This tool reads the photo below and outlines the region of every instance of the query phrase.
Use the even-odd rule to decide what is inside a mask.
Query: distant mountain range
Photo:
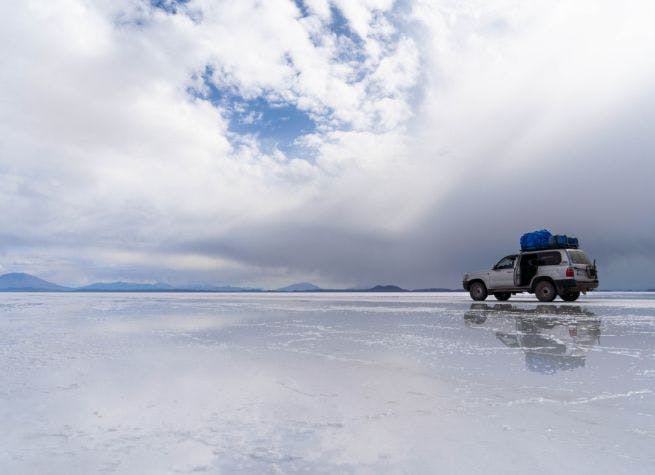
[[[75,291],[88,292],[169,292],[179,291],[206,292],[259,292],[263,290],[254,288],[245,288],[229,286],[213,286],[205,284],[190,285],[184,286],[173,286],[167,283],[153,283],[155,284],[122,282],[105,282],[91,284],[83,287],[71,289]]]
[[[52,283],[26,273],[9,273],[0,276],[0,290],[5,291],[68,291],[72,289]]]
[[[32,275],[24,273],[8,273],[0,276],[0,291],[25,291],[90,292],[178,292],[186,291],[199,292],[253,292],[262,291],[261,289],[251,288],[245,288],[229,286],[214,286],[203,284],[176,287],[166,283],[156,283],[152,284],[148,283],[116,282],[103,282],[95,283],[80,287],[67,287],[52,283]]]
[[[453,291],[449,289],[437,288],[408,290],[394,285],[377,285],[371,288],[359,289],[354,288],[340,289],[324,289],[311,283],[305,282],[297,283],[273,290],[266,290],[248,287],[220,286],[215,286],[204,284],[200,284],[180,286],[173,286],[167,283],[135,283],[118,281],[114,282],[99,282],[76,288],[63,286],[50,282],[26,273],[8,273],[0,276],[0,292],[7,291],[77,292],[442,292]]]
[[[321,291],[321,288],[313,284],[305,282],[301,282],[303,283],[298,283],[277,289],[275,290],[278,292],[302,292]]]
[[[146,284],[140,283],[118,282],[113,282],[107,283],[102,282],[98,283],[95,283],[82,287],[74,289],[80,291],[109,291],[113,292],[124,291],[163,291],[172,290],[173,287],[165,283]]]

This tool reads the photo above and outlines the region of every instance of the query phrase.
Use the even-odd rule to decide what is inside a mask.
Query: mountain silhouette
[[[69,288],[52,283],[32,275],[25,273],[9,273],[0,276],[0,291],[63,291],[70,290]]]

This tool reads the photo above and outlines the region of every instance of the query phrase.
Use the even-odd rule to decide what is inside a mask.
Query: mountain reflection
[[[510,304],[500,304],[492,305],[475,303],[464,315],[465,324],[470,327],[483,326],[494,331],[497,339],[509,348],[519,348],[525,353],[525,363],[528,370],[551,375],[559,370],[572,370],[585,366],[587,352],[595,345],[600,344],[601,324],[595,314],[579,306],[563,305],[559,306],[547,305],[539,305],[535,307],[523,308]]]

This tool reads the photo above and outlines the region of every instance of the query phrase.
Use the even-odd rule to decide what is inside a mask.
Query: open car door
[[[518,255],[515,261],[514,272],[514,285],[515,287],[519,287],[521,283],[521,261],[523,256],[522,255]]]

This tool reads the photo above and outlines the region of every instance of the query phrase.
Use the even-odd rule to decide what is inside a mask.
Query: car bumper
[[[584,292],[592,290],[598,287],[599,283],[598,280],[588,281],[580,281],[573,279],[563,279],[561,280],[556,280],[555,282],[558,292],[576,290]]]
[[[463,281],[463,284],[462,284],[465,291],[469,291],[470,283],[467,281]]]

